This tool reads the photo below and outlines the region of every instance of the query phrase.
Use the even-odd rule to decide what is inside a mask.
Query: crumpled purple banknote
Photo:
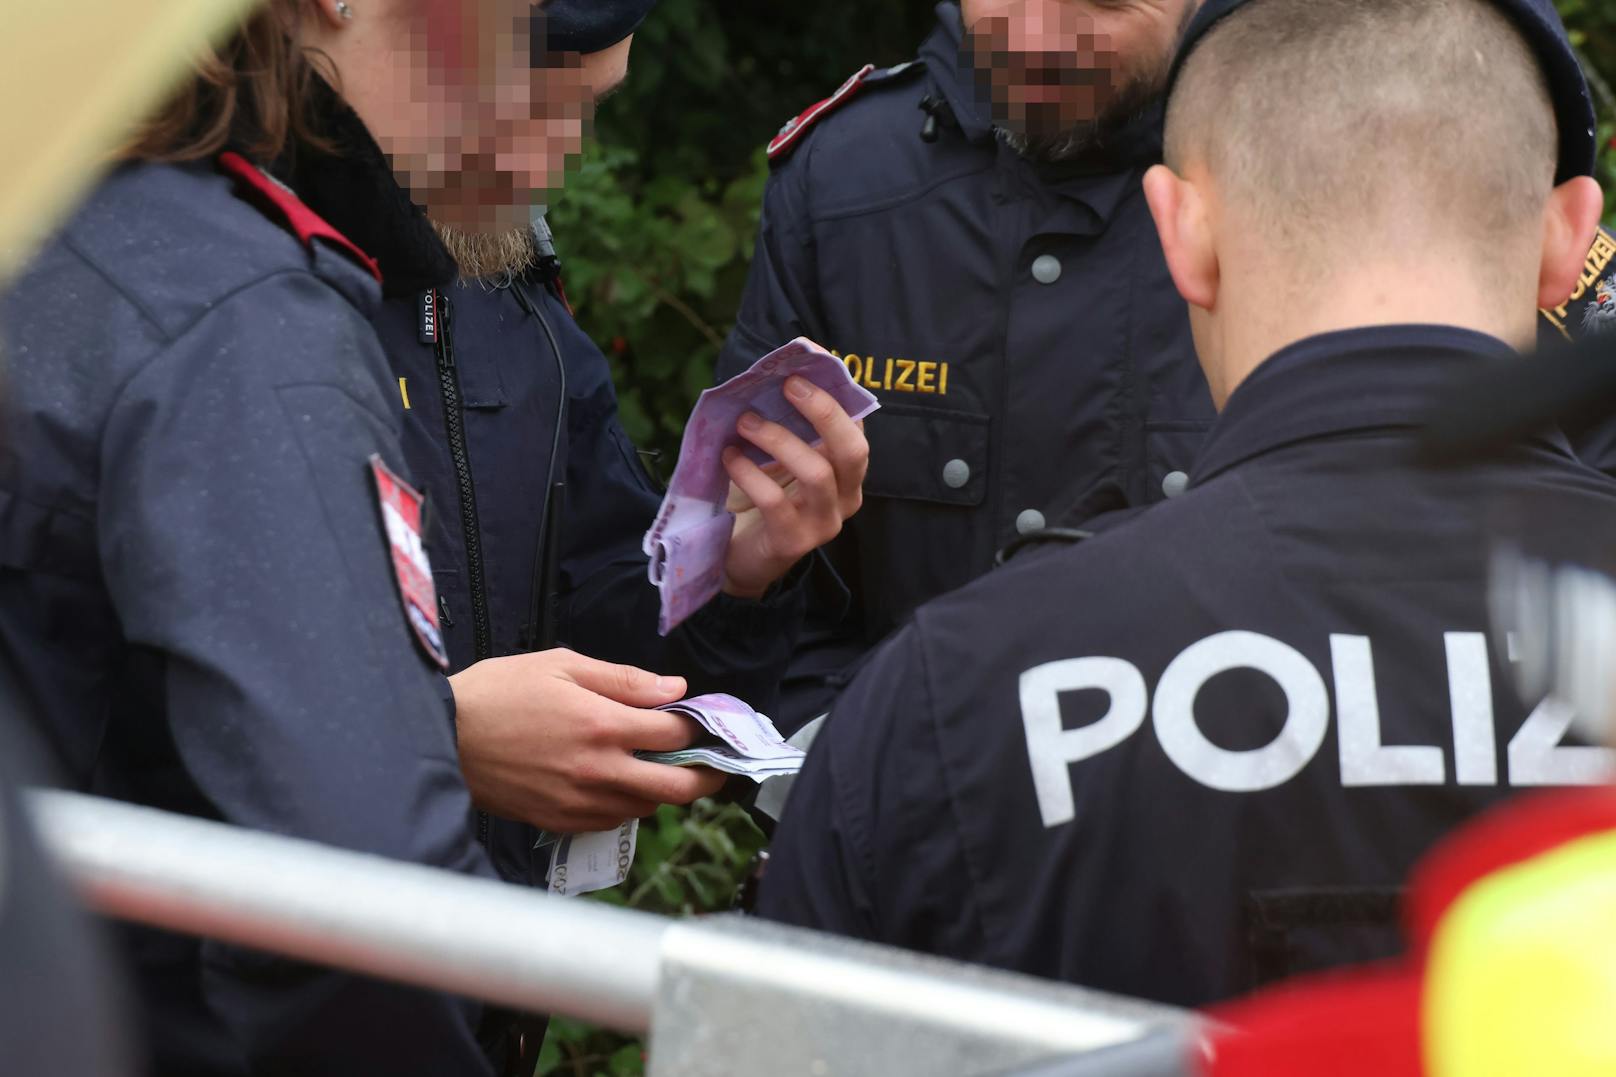
[[[679,459],[655,522],[644,538],[643,549],[649,558],[649,578],[661,593],[660,634],[666,634],[713,598],[719,592],[735,516],[725,508],[731,482],[721,462],[725,448],[736,446],[762,467],[773,459],[740,436],[735,427],[741,415],[749,410],[782,425],[812,445],[821,440],[812,426],[783,395],[785,379],[797,374],[833,396],[855,421],[879,409],[878,399],[855,382],[842,362],[814,342],[800,337],[759,360],[749,370],[701,394],[684,432]]]

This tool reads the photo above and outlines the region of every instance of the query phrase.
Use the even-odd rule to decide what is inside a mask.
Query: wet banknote
[[[662,595],[658,630],[664,635],[713,598],[719,590],[735,516],[726,509],[730,482],[721,460],[726,448],[736,446],[762,467],[773,459],[740,437],[735,424],[747,410],[780,424],[811,444],[821,440],[812,426],[783,395],[785,379],[798,374],[832,395],[854,420],[862,419],[880,407],[877,398],[855,382],[842,362],[807,338],[799,338],[759,360],[749,370],[701,394],[684,431],[679,459],[656,520],[643,538],[643,550],[649,558],[649,578]]]
[[[548,886],[550,893],[563,896],[584,894],[618,885],[626,880],[635,855],[639,820],[632,819],[613,830],[560,836],[553,844]]]

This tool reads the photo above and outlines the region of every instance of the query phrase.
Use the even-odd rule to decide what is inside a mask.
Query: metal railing
[[[1189,1014],[1048,982],[731,916],[676,921],[120,803],[70,793],[35,791],[28,798],[37,827],[87,903],[102,914],[532,1011],[558,1013],[648,1035],[652,1077],[743,1074],[999,1074],[1032,1064],[1089,1056],[1099,1066],[1068,1071],[1121,1077],[1184,1074],[1198,1025]]]

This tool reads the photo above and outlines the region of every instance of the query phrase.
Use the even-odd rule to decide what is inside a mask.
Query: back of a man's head
[[[1497,264],[1532,253],[1556,171],[1557,127],[1544,71],[1509,17],[1489,0],[1251,0],[1214,27],[1187,60],[1173,92],[1166,130],[1167,162],[1179,173],[1199,162],[1215,182],[1223,208],[1297,273],[1330,275],[1339,268],[1408,255],[1441,253]]]

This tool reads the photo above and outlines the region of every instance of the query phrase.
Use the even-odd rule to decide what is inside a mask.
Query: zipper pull
[[[445,627],[453,627],[454,621],[450,613],[449,607],[446,597],[439,593],[438,598],[440,620]]]

